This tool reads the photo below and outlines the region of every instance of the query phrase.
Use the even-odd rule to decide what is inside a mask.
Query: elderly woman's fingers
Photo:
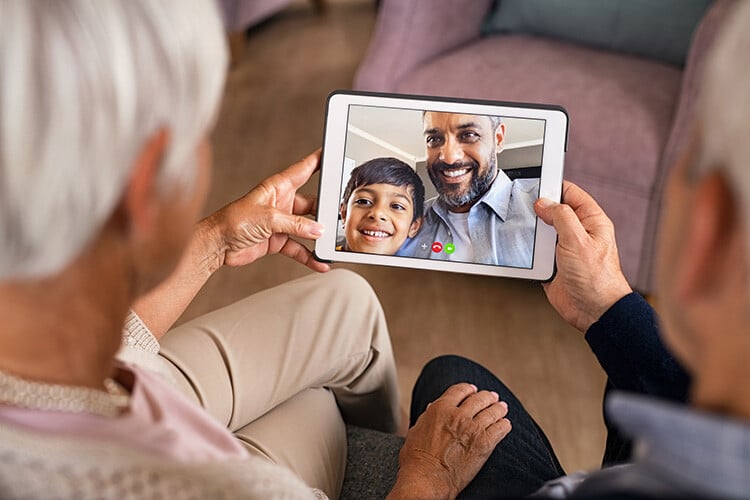
[[[278,252],[300,263],[317,272],[326,272],[330,270],[330,266],[315,259],[310,250],[300,243],[290,238],[288,238],[285,243]]]
[[[318,197],[297,193],[295,195],[292,213],[296,215],[311,215],[315,216],[317,212]]]
[[[324,228],[323,225],[309,218],[298,215],[291,215],[275,210],[272,214],[269,228],[272,234],[284,234],[296,237],[315,240],[319,238],[323,233]]]
[[[291,183],[291,187],[295,190],[305,184],[318,169],[320,165],[321,149],[319,148],[308,156],[297,162],[280,173],[278,175]]]

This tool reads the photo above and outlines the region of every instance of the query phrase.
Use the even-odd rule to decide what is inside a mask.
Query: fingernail
[[[500,401],[499,404],[500,404],[506,408],[507,410],[508,406],[507,402],[503,401]]]
[[[493,391],[489,392],[495,397],[499,399],[499,394],[497,392]]]
[[[472,384],[469,385],[476,391],[478,391],[478,389],[476,385]]]
[[[547,198],[539,198],[537,201],[537,205],[541,208],[547,208],[553,205],[554,203],[553,201]]]
[[[323,225],[318,223],[314,223],[310,228],[310,233],[315,236],[322,236],[322,233],[323,235],[325,229]]]

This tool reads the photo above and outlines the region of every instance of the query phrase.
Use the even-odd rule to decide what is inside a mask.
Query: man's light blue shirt
[[[587,498],[615,497],[619,495],[629,498],[654,497],[677,498],[747,498],[750,491],[750,426],[746,420],[708,412],[642,395],[615,392],[606,398],[606,413],[623,434],[634,439],[634,462],[610,467],[591,473],[576,473],[547,482],[533,497],[565,498],[569,496]]]
[[[537,219],[532,207],[539,193],[539,179],[519,179],[511,181],[502,170],[498,170],[497,176],[491,187],[470,209],[468,222],[475,263],[479,263],[524,268],[532,268],[533,250]],[[407,239],[396,255],[412,257],[446,260],[453,260],[452,255],[444,251],[446,244],[461,244],[454,240],[454,232],[448,219],[448,207],[437,197],[424,202],[424,221],[421,229],[415,237]],[[434,242],[440,242],[443,248],[440,252],[433,252],[432,247]]]

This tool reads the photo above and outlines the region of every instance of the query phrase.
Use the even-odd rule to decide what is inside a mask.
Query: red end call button
[[[432,245],[432,251],[435,253],[440,253],[443,249],[443,245],[439,242],[434,242]]]

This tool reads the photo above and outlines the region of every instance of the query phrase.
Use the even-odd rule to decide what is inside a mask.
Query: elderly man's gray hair
[[[706,73],[703,84],[703,93],[698,118],[702,128],[702,140],[700,156],[695,168],[698,173],[714,168],[723,168],[727,174],[741,207],[740,215],[744,221],[746,234],[750,238],[750,65],[746,64],[750,49],[750,1],[737,2],[717,38],[714,51],[706,66]],[[748,260],[750,264],[750,239],[745,242],[749,253]]]
[[[224,83],[227,58],[223,28],[214,0],[0,0],[0,281],[18,278],[41,277],[58,271],[68,264],[100,230],[122,195],[134,161],[147,139],[162,127],[168,129],[170,141],[160,180],[162,185],[187,190],[193,183],[196,175],[194,152],[199,142],[213,124]]]

